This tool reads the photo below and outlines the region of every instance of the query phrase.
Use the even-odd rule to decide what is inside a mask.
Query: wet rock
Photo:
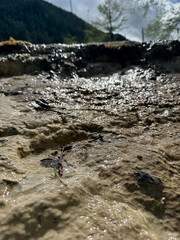
[[[136,171],[133,173],[136,178],[138,181],[139,182],[154,184],[160,184],[161,186],[162,182],[159,178],[152,176],[145,172],[140,171]]]
[[[61,163],[57,160],[49,158],[44,159],[40,160],[40,164],[46,167],[48,167],[57,168],[61,166]]]
[[[28,88],[26,87],[21,87],[17,88],[11,91],[6,95],[9,95],[11,96],[23,94],[23,90],[24,91]]]
[[[139,171],[135,171],[133,174],[137,180],[140,187],[141,192],[150,196],[156,199],[158,199],[162,198],[163,191],[163,187],[162,182],[158,177],[151,176],[151,175],[145,172]]]
[[[36,109],[39,110],[46,110],[51,108],[51,105],[50,107],[49,102],[44,99],[38,99],[40,100],[35,100],[35,101],[38,106]]]

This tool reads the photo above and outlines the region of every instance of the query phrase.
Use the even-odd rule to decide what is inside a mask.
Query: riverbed
[[[93,62],[90,58],[84,59],[79,53],[81,48],[86,49],[90,46],[71,46],[66,55],[66,46],[59,45],[47,47],[31,45],[28,51],[35,51],[39,58],[50,62],[50,66],[34,63],[30,53],[10,53],[1,56],[0,104],[0,240],[48,239],[57,240],[83,239],[96,240],[102,239],[175,240],[180,239],[179,227],[180,223],[180,129],[179,121],[180,117],[179,99],[180,95],[180,74],[177,67],[180,62],[177,56],[159,63],[152,59],[150,63],[133,61],[122,65],[122,60],[113,62],[99,59]],[[53,167],[45,167],[40,162],[45,159],[60,161],[61,171],[59,175]],[[146,179],[138,179],[135,173],[145,173],[153,179],[160,178],[159,183],[150,182]],[[23,64],[28,64],[24,58],[31,62],[31,68],[22,68]],[[60,62],[54,60],[57,54],[63,54]],[[47,60],[46,52],[51,51],[51,59]],[[5,62],[10,65],[3,71]],[[73,59],[78,56],[78,65]]]

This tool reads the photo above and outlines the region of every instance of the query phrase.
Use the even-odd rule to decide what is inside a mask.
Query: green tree
[[[109,35],[110,40],[113,40],[114,38],[114,32],[117,30],[122,30],[124,23],[127,21],[125,17],[124,16],[124,10],[120,3],[119,3],[115,0],[105,0],[104,3],[98,5],[98,10],[100,14],[100,17],[94,22],[93,23],[96,27],[101,29],[107,32]]]
[[[179,4],[179,8],[176,8],[171,11],[171,15],[167,18],[167,20],[164,25],[164,32],[165,32],[167,36],[176,35],[176,31],[177,32],[177,36],[178,40],[180,37],[179,33],[180,27],[180,13],[179,15],[180,10],[180,6]],[[163,20],[163,16],[162,18],[162,22],[164,22]]]
[[[159,17],[162,13],[164,11],[165,1],[167,0],[127,0],[128,3],[130,7],[130,10],[131,14],[134,14],[138,16],[142,19],[140,23],[139,24],[140,30],[142,33],[142,41],[144,41],[145,37],[152,38],[151,34],[151,30],[155,28],[156,30],[159,26],[160,28],[160,21]],[[152,37],[156,37],[157,36],[154,32]],[[154,18],[157,18],[155,22],[154,23]],[[147,27],[148,25],[148,29],[146,29]]]
[[[146,36],[150,39],[153,40],[157,40],[159,39],[164,40],[168,37],[167,36],[165,32],[162,28],[161,16],[158,17],[154,20],[156,21],[151,22],[153,23],[148,24],[146,29],[145,32]]]
[[[163,40],[165,39],[169,39],[179,38],[180,20],[180,14],[179,16],[180,8],[180,4],[179,6],[172,3],[171,8],[165,9],[164,10],[161,14],[161,15],[156,18],[152,23],[148,24],[147,28],[146,29],[146,33],[149,38],[155,40],[159,39]]]
[[[177,34],[179,35],[180,23],[180,14],[179,16],[180,8],[180,4],[169,2],[165,0],[135,0],[133,1],[127,0],[130,5],[131,3],[131,9],[132,13],[141,14],[144,20],[144,24],[142,26],[145,30],[145,34],[148,39],[155,40],[159,39],[162,40],[173,38],[175,38],[176,33]]]

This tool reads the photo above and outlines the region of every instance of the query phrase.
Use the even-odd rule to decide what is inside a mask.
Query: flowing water
[[[51,75],[47,72],[3,78],[0,81],[0,206],[0,240],[31,239],[87,239],[91,240],[101,239],[176,240],[180,239],[179,227],[180,223],[180,134],[179,119],[180,113],[179,102],[180,90],[179,86],[180,78],[179,73],[156,73],[154,69],[132,66],[109,73],[99,73],[89,77],[80,77],[75,73],[70,77],[63,77],[55,72]],[[68,148],[63,153],[63,175],[59,178],[55,176],[53,168],[46,168],[40,164],[40,160],[48,158],[57,159],[55,155],[61,154],[61,149],[65,144]],[[142,171],[160,179],[162,184],[153,184],[142,186],[134,175],[134,171]]]

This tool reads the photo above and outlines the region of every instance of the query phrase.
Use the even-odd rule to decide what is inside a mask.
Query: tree
[[[112,40],[114,39],[114,33],[117,29],[118,30],[122,29],[123,26],[126,21],[126,18],[122,15],[124,14],[124,10],[121,5],[121,3],[119,3],[115,0],[105,0],[104,3],[98,5],[98,9],[100,14],[100,18],[96,18],[98,19],[94,22],[93,23],[96,27],[108,32],[111,41]]]
[[[148,39],[155,40],[159,40],[157,39],[163,40],[172,38],[176,38],[176,34],[179,35],[180,23],[180,3],[176,3],[171,1],[163,0],[127,0],[128,2],[131,6],[131,12],[134,14],[140,15],[143,19],[142,28],[145,29],[145,34]]]
[[[180,14],[179,16],[180,8],[180,4],[170,3],[169,4],[166,8],[162,9],[164,10],[152,23],[148,24],[146,31],[147,36],[153,40],[160,39],[164,40],[165,39],[172,39],[176,38],[176,34],[178,39],[179,38],[180,20]]]
[[[167,2],[167,0],[127,0],[127,4],[128,3],[130,7],[129,7],[131,14],[135,15],[135,16],[139,17],[139,21],[138,25],[140,29],[139,29],[142,33],[142,41],[143,43],[144,39],[145,36],[149,38],[151,30],[155,28],[157,31],[159,26],[160,21],[159,16],[163,13],[165,5],[165,2]],[[157,37],[159,35],[154,33],[153,32],[153,37]],[[155,23],[154,20],[154,19],[156,19]],[[147,27],[148,25],[148,29],[146,29]]]
[[[166,35],[164,30],[162,28],[161,16],[160,16],[156,18],[152,23],[148,24],[146,29],[145,32],[146,35],[149,39],[154,40],[160,40],[158,39],[165,40],[167,37],[167,35]]]

